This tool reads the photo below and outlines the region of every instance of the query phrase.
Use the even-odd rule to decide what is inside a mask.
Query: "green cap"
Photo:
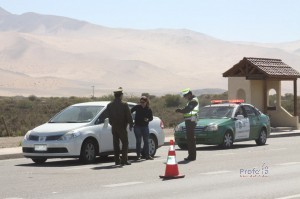
[[[181,91],[181,92],[183,96],[189,93],[190,92],[191,92],[190,88],[187,88]]]

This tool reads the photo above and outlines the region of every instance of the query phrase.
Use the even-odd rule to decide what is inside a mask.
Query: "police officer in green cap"
[[[180,109],[176,109],[177,114],[178,113],[183,113],[184,119],[185,119],[186,131],[187,139],[188,153],[188,157],[183,159],[187,161],[192,161],[196,160],[196,145],[194,133],[194,128],[195,130],[199,109],[199,102],[197,97],[192,94],[191,90],[188,88],[181,91],[182,94],[184,98],[188,100],[187,104],[184,108]]]

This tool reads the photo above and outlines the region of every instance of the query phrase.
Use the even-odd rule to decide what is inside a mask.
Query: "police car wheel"
[[[152,157],[154,157],[156,153],[157,146],[157,144],[158,146],[157,141],[154,135],[150,135],[148,142],[149,142],[149,155]]]
[[[223,149],[228,149],[232,147],[233,145],[233,134],[231,132],[227,131],[228,132],[225,132],[223,140],[223,144],[222,142],[221,146]]]
[[[258,139],[255,140],[256,144],[259,145],[264,145],[266,142],[267,138],[267,134],[265,129],[261,129],[261,131],[260,131]]]
[[[178,147],[183,150],[187,150],[188,149],[187,144],[178,144]]]

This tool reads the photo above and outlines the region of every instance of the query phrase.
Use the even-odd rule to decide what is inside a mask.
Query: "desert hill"
[[[299,41],[282,44],[260,44],[223,41],[194,31],[182,29],[175,30],[167,29],[144,30],[124,29],[116,29],[100,26],[86,22],[58,16],[45,15],[34,13],[25,13],[21,15],[14,15],[0,8],[0,95],[28,95],[33,94],[39,96],[91,96],[91,86],[95,86],[95,95],[111,94],[112,89],[122,86],[129,94],[139,94],[144,91],[153,94],[178,93],[182,88],[189,87],[196,89],[214,88],[227,89],[227,79],[221,74],[245,57],[279,58],[300,72],[300,45]]]

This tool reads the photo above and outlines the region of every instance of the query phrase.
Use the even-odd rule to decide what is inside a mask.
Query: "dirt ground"
[[[5,148],[16,147],[21,146],[21,143],[23,139],[23,136],[19,136],[17,137],[0,137],[0,148]],[[172,128],[168,128],[164,129],[164,130],[166,137],[171,136],[172,136],[174,131],[173,130]]]
[[[16,147],[21,146],[21,143],[23,139],[23,136],[19,136],[17,137],[0,137],[0,148],[5,148]]]

